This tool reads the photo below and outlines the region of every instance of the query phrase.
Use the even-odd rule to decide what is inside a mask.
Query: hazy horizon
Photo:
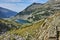
[[[1,7],[9,9],[13,11],[19,12],[26,8],[28,6],[35,2],[38,3],[44,3],[48,1],[49,0],[0,0],[0,7]]]

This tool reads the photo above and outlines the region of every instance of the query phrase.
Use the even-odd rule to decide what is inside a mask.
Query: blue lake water
[[[26,23],[30,23],[30,22],[26,20],[19,19],[15,21],[22,24]]]

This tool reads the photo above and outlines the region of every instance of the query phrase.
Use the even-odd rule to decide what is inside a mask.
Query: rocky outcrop
[[[49,0],[47,1],[51,4],[52,3],[56,3],[60,2],[60,0]]]

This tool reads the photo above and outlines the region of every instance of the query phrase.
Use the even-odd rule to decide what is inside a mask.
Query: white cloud
[[[24,0],[22,1],[33,2],[38,2],[36,3],[40,2],[38,3],[42,2],[40,3],[45,2],[48,0]]]
[[[18,11],[17,12],[21,11],[27,7],[29,5],[34,2],[42,2],[46,0],[0,0],[0,7],[2,7],[10,9],[14,11]],[[25,3],[20,3],[20,2],[24,2]],[[11,2],[13,3],[8,3]],[[1,2],[2,2],[2,3],[1,4]],[[15,3],[14,4],[14,2],[15,2]],[[19,3],[18,4],[18,2],[19,2]]]
[[[0,2],[21,2],[23,0],[0,0]]]
[[[36,2],[40,0],[38,0],[0,0],[0,2]]]
[[[40,0],[27,0],[27,1],[32,2],[36,2]],[[26,1],[26,0],[25,0],[25,1]]]
[[[40,2],[45,1],[47,0],[0,0],[0,2]]]
[[[4,4],[0,4],[0,7],[6,8],[14,11],[19,12],[26,8],[29,4],[25,5],[27,4],[18,3],[20,4],[8,4],[10,3],[6,4],[8,3],[2,3]]]

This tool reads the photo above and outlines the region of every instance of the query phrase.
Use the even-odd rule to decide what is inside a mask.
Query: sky
[[[0,7],[6,8],[14,11],[19,12],[23,10],[28,6],[35,2],[38,3],[44,3],[48,1],[49,0],[0,0]]]

